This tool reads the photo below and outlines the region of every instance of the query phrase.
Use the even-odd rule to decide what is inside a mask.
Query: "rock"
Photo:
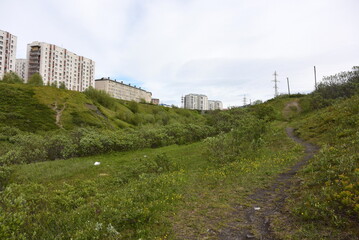
[[[102,164],[99,162],[95,162],[94,165],[96,166]]]
[[[255,235],[251,233],[249,233],[246,235],[247,239],[254,239],[255,237]]]

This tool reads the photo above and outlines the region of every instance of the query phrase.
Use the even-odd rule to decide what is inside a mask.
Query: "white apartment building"
[[[112,80],[109,78],[103,78],[95,80],[95,88],[98,90],[102,90],[106,92],[111,96],[115,98],[129,101],[133,101],[140,102],[144,100],[145,102],[150,103],[152,97],[152,93],[144,90],[135,86],[131,86],[130,84],[124,84],[123,81],[119,82]]]
[[[208,100],[209,108],[209,110],[221,110],[223,109],[223,105],[221,101],[213,100]]]
[[[21,78],[25,80],[26,78],[27,80],[27,59],[16,59],[15,71],[17,75],[21,77]]]
[[[207,110],[209,109],[208,102],[208,98],[206,95],[198,94],[189,94],[184,96],[184,108],[189,109],[203,110]]]
[[[67,89],[75,91],[83,91],[90,87],[95,87],[94,78],[95,62],[90,59],[77,55],[61,47],[55,45],[42,42],[34,42],[28,45],[27,49],[28,69],[26,82],[34,73],[38,72],[43,78],[44,85],[50,85],[55,84],[58,86],[62,83],[64,83]]]
[[[15,72],[16,57],[17,37],[13,35],[8,32],[0,30],[0,79],[2,79],[5,73],[10,72]]]

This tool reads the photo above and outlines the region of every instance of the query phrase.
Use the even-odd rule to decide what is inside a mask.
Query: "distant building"
[[[209,110],[221,110],[223,109],[223,105],[221,101],[212,100],[208,100]]]
[[[156,98],[152,98],[151,101],[152,104],[159,105],[160,101],[160,100]]]
[[[26,80],[27,78],[27,59],[16,59],[16,63],[15,70],[16,74],[22,78],[22,79]]]
[[[64,83],[67,89],[77,91],[83,91],[90,87],[95,87],[94,78],[95,62],[90,59],[77,55],[61,47],[55,45],[42,42],[34,42],[27,45],[27,54],[28,64],[27,77],[26,81],[35,73],[39,73],[42,77],[45,85],[52,85],[54,84],[58,86],[62,83]]]
[[[189,94],[184,96],[184,108],[189,109],[203,110],[207,110],[209,109],[208,102],[208,98],[206,95],[198,94]]]
[[[99,90],[102,90],[106,92],[113,97],[119,99],[130,101],[134,101],[139,102],[144,101],[148,103],[152,102],[151,101],[152,93],[144,90],[135,86],[131,86],[130,84],[124,84],[123,81],[119,82],[112,80],[108,78],[103,78],[95,80],[95,88]]]
[[[0,79],[2,79],[5,73],[10,72],[15,72],[16,57],[17,37],[13,35],[8,32],[0,30]]]

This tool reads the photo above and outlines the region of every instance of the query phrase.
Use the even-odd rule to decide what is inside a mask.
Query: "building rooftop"
[[[137,89],[153,94],[150,92],[145,90],[140,87],[136,87],[136,85],[132,86],[131,84],[126,84],[122,82],[124,81],[121,81],[113,80],[108,77],[109,78],[102,77],[101,79],[97,79],[94,81],[110,81],[115,83],[120,84],[131,87]]]

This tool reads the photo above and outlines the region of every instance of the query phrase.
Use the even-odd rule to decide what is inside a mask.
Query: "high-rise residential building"
[[[27,80],[35,73],[39,73],[43,79],[44,85],[54,85],[58,86],[62,83],[64,83],[67,89],[77,91],[83,91],[90,87],[95,87],[94,78],[95,62],[90,59],[77,55],[64,48],[55,45],[42,42],[35,42],[28,44],[27,51],[28,67],[27,76]]]
[[[17,75],[21,77],[22,79],[26,80],[27,78],[27,67],[28,67],[27,63],[27,59],[16,59],[15,71]]]
[[[138,87],[123,83],[123,81],[119,82],[115,80],[111,80],[110,78],[103,78],[95,80],[95,88],[106,92],[111,96],[115,98],[130,101],[134,101],[139,102],[144,101],[148,103],[152,102],[151,101],[152,93]]]
[[[184,96],[184,108],[189,109],[204,110],[208,110],[208,98],[206,95],[198,94],[189,94]]]
[[[208,100],[209,108],[209,110],[221,110],[223,109],[223,105],[221,101],[213,100]]]
[[[13,71],[14,73],[15,69],[16,57],[17,37],[13,35],[8,32],[0,30],[0,79],[2,79],[5,73]]]

